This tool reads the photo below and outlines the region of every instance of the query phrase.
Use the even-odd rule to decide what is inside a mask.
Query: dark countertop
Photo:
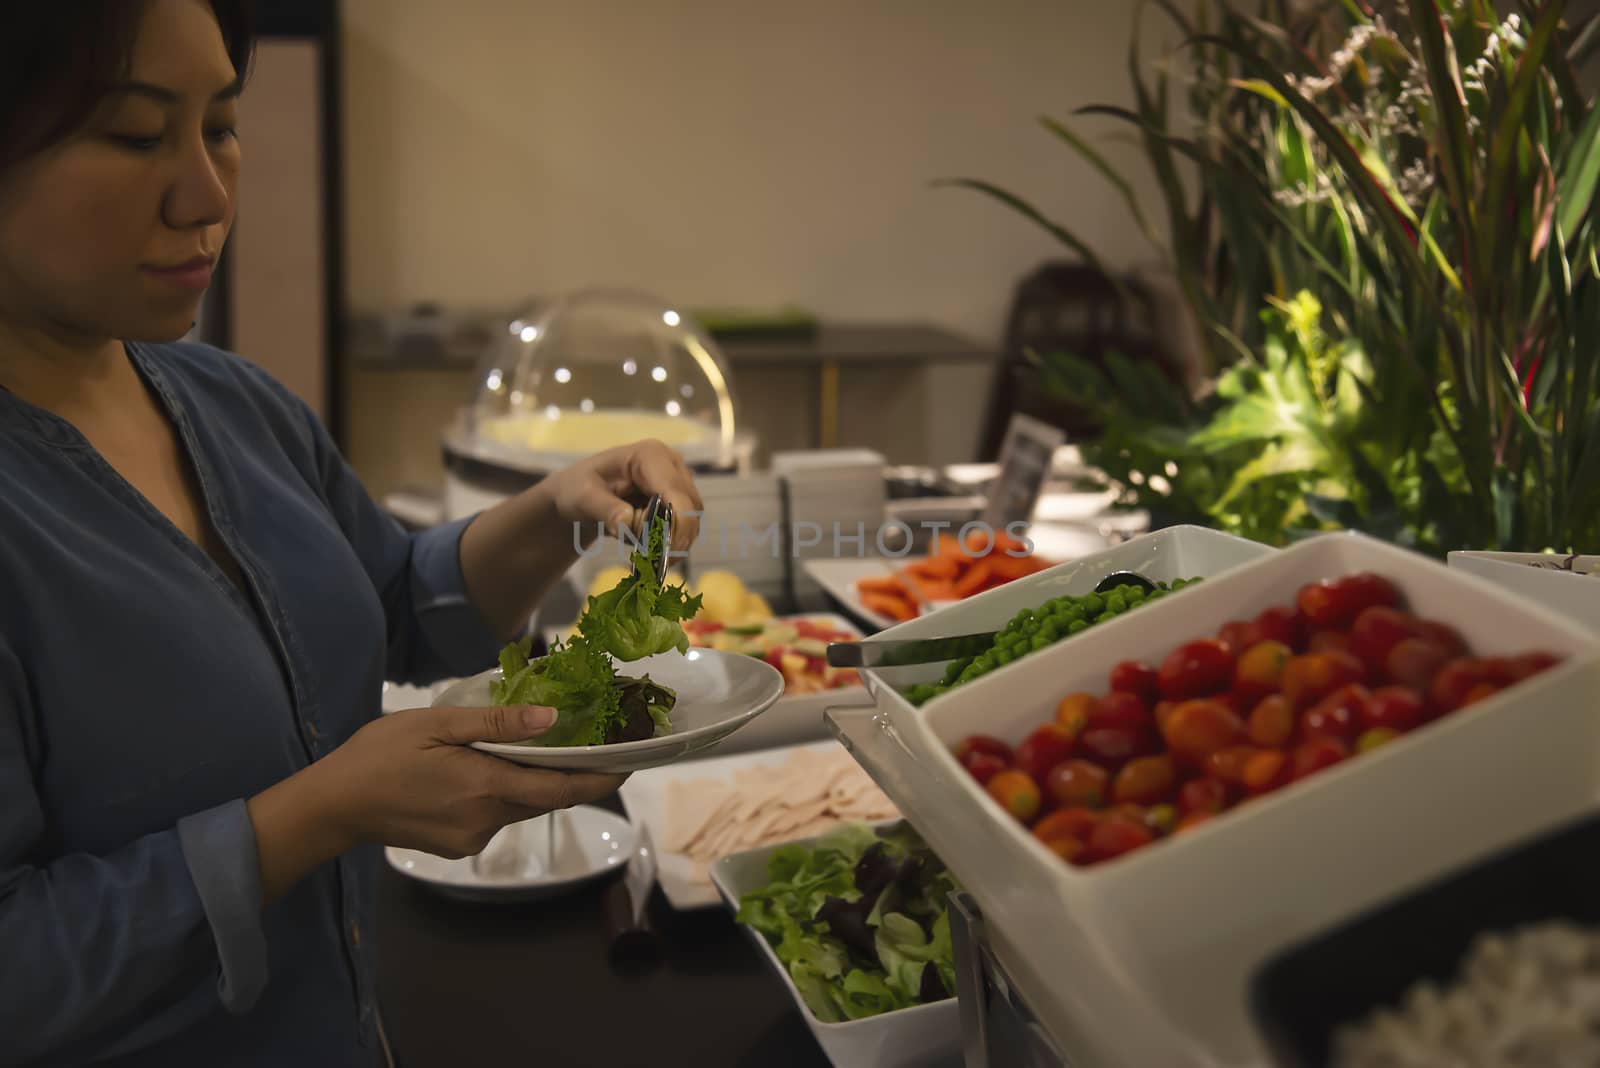
[[[543,1068],[673,1068],[827,1068],[828,1063],[785,987],[724,908],[676,913],[656,889],[649,911],[661,948],[655,965],[611,964],[601,894],[621,874],[586,884],[565,896],[524,905],[458,904],[383,866],[378,888],[380,992],[386,1026],[403,1068],[498,1068],[521,1065]],[[604,806],[621,812],[614,798]]]

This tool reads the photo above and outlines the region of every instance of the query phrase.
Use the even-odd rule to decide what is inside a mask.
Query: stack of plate
[[[700,537],[688,552],[687,573],[692,577],[714,570],[727,570],[738,576],[749,589],[770,601],[780,598],[785,590],[786,572],[781,524],[780,482],[774,475],[767,474],[750,476],[715,475],[697,477],[696,486],[704,503]]]
[[[864,448],[775,453],[772,458],[772,472],[783,480],[787,492],[790,553],[795,563],[794,591],[798,605],[810,611],[827,605],[825,591],[797,565],[800,560],[880,556],[879,535],[884,522],[886,497],[884,456]]]

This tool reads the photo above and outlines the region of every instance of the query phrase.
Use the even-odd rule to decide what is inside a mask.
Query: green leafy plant
[[[1151,86],[1131,53],[1137,109],[1087,108],[1135,127],[1168,207],[1169,252],[1219,377],[1199,400],[1168,395],[1116,368],[1095,382],[1071,354],[1040,354],[1041,379],[1100,410],[1105,437],[1089,451],[1144,504],[1160,497],[1163,511],[1276,541],[1322,525],[1350,525],[1438,552],[1458,546],[1574,549],[1600,541],[1600,243],[1592,197],[1600,174],[1600,113],[1578,88],[1570,59],[1593,34],[1566,23],[1563,0],[1528,1],[1503,21],[1488,0],[1417,0],[1381,5],[1339,0],[1292,19],[1274,3],[1246,15],[1224,0],[1194,24],[1158,0],[1187,36],[1188,109],[1172,110],[1166,71]],[[1145,217],[1130,188],[1078,134],[1055,122],[1069,144],[1115,181],[1139,219]],[[1003,193],[1007,203],[1043,220],[1027,202]]]

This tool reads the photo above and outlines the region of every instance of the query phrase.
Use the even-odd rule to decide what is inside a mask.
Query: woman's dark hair
[[[77,130],[92,115],[110,84],[126,76],[145,4],[139,0],[0,0],[0,170],[54,145]],[[247,74],[254,41],[253,0],[209,0],[231,60],[241,79]]]

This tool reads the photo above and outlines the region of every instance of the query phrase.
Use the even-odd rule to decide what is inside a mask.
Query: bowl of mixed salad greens
[[[710,869],[714,885],[791,992],[819,1044],[835,1065],[871,1065],[875,1068],[905,1068],[960,1061],[960,1024],[947,898],[957,884],[949,871],[907,822],[848,824],[820,837],[738,853],[718,860]]]
[[[499,667],[448,686],[432,702],[440,707],[545,706],[557,709],[557,722],[540,736],[518,743],[476,742],[474,747],[524,765],[622,774],[671,763],[714,744],[760,715],[784,694],[784,677],[763,660],[730,652],[692,647],[681,623],[698,612],[700,597],[690,597],[682,585],[662,585],[657,578],[664,559],[663,529],[653,528],[645,552],[633,553],[634,572],[588,602],[571,637],[535,657],[531,635],[502,649]]]

